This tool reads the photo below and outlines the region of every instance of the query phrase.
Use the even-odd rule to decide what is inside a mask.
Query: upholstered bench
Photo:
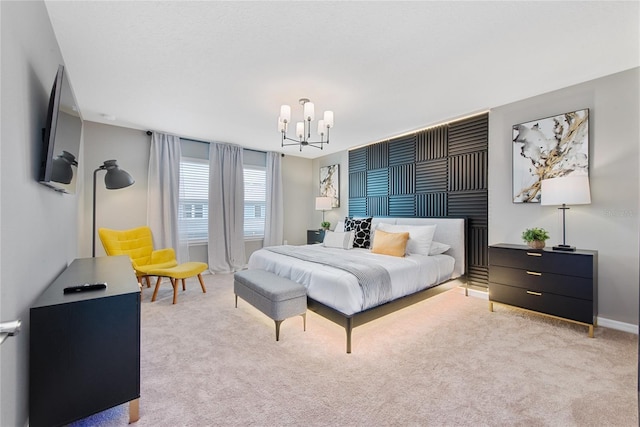
[[[176,304],[177,300],[177,294],[178,280],[182,281],[183,292],[185,289],[185,279],[190,277],[197,276],[203,292],[206,293],[206,289],[201,275],[208,267],[207,263],[197,262],[186,262],[170,268],[164,268],[152,269],[148,271],[148,275],[158,277],[151,301],[155,301],[157,296],[162,277],[168,277],[170,280],[174,291],[173,300],[173,304]]]
[[[299,315],[303,316],[303,330],[306,330],[306,311],[307,307],[306,290],[304,286],[297,283],[264,270],[245,270],[234,273],[234,280],[235,305],[237,309],[238,296],[268,316],[275,321],[276,335],[276,341],[279,341],[280,325],[284,319]]]

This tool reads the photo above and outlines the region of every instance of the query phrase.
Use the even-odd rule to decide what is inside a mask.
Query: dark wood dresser
[[[498,303],[516,307],[588,326],[589,330],[589,337],[593,337],[593,330],[597,323],[597,270],[598,258],[597,251],[589,250],[577,250],[573,252],[554,251],[550,249],[534,250],[525,245],[505,244],[497,244],[489,247],[489,308],[493,312],[493,304]]]
[[[64,425],[120,404],[129,402],[130,422],[136,421],[139,416],[140,376],[140,290],[128,256],[75,259],[42,294],[30,308],[30,354],[29,425],[34,427]],[[64,294],[64,288],[74,284],[107,282],[106,289],[94,290]]]

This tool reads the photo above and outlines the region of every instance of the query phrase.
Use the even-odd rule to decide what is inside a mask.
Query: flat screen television
[[[50,96],[46,123],[43,132],[43,139],[38,181],[50,188],[63,193],[75,194],[77,175],[78,160],[82,128],[82,120],[67,76],[63,65],[59,65]]]

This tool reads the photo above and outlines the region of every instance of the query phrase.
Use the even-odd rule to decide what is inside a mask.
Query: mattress
[[[309,297],[346,315],[350,315],[362,311],[363,303],[363,295],[357,280],[352,274],[340,269],[279,254],[261,248],[252,254],[248,263],[249,269],[262,269],[292,280],[305,286]],[[368,249],[355,248],[348,251],[359,257],[373,260],[389,271],[392,288],[392,298],[396,299],[439,284],[449,279],[453,272],[455,261],[453,257],[445,254],[429,256],[417,255],[408,255],[404,257],[396,257],[371,253]],[[316,245],[339,258],[344,249],[329,248]]]

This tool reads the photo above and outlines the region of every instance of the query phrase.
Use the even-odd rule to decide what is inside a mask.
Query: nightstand
[[[324,239],[325,234],[325,230],[319,229],[315,229],[317,230],[307,230],[307,244],[313,244],[322,243]]]
[[[573,252],[561,252],[550,249],[534,250],[525,245],[503,244],[489,246],[489,309],[493,312],[493,304],[498,303],[512,306],[579,324],[589,327],[589,337],[593,337],[593,330],[597,323],[597,251],[589,250],[577,250]]]

